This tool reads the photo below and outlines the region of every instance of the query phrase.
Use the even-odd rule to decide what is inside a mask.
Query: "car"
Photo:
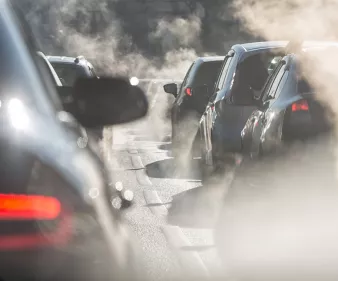
[[[48,55],[47,58],[50,63],[55,70],[63,85],[66,86],[73,86],[77,79],[83,77],[98,77],[94,68],[92,64],[83,56],[72,57],[62,56],[54,56]],[[99,140],[103,138],[103,128],[95,128],[88,130],[88,134]]]
[[[248,119],[241,133],[242,153],[244,157],[249,157],[253,159],[283,151],[291,144],[297,141],[306,141],[332,131],[331,116],[332,112],[323,103],[316,99],[317,93],[309,84],[302,74],[300,67],[299,54],[291,54],[284,57],[277,65],[274,71],[267,82],[260,98],[257,102],[258,106]],[[307,55],[311,55],[311,50],[307,50]],[[337,54],[338,46],[335,48]],[[322,51],[327,51],[326,47]]]
[[[43,52],[39,51],[37,53],[37,61],[40,65],[42,69],[46,69],[43,73],[50,77],[53,84],[56,88],[56,90],[63,87],[63,85],[61,81],[56,72],[47,58]],[[88,137],[86,129],[77,122],[73,122],[73,129],[77,131],[81,136],[80,142],[83,143],[90,143],[93,147],[94,149],[94,144],[91,143]],[[72,102],[72,98],[69,94],[69,91],[58,91],[59,95],[60,94],[59,98],[61,99],[63,104],[66,110],[68,104]],[[96,147],[95,151],[99,154],[99,148]]]
[[[241,158],[242,148],[242,139],[241,132],[251,114],[257,109],[257,101],[266,82],[269,76],[289,47],[290,43],[279,41],[275,42],[272,41],[268,42],[260,42],[237,45],[233,46],[226,58],[216,86],[216,90],[203,115],[200,121],[199,135],[201,138],[202,172],[204,177],[208,177],[216,171],[223,173],[226,168],[232,169],[238,162]],[[327,44],[334,46],[336,42],[324,42],[308,41],[303,44],[301,48],[317,48]]]
[[[42,50],[36,43],[32,32],[20,9],[20,1],[0,0],[0,57],[1,61],[0,76],[1,81],[0,94],[1,103],[0,114],[1,129],[0,138],[0,264],[1,278],[5,280],[128,280],[143,279],[142,262],[139,258],[137,243],[123,220],[121,206],[111,203],[117,201],[124,206],[131,200],[126,192],[120,193],[110,185],[112,181],[104,164],[86,144],[79,142],[80,134],[72,129],[73,123],[77,122],[88,128],[97,126],[119,124],[137,119],[146,115],[148,106],[145,95],[138,87],[130,85],[128,79],[104,77],[79,79],[72,88],[73,101],[66,112],[56,90],[71,90],[62,86],[57,88],[46,70],[38,59],[37,51]]]
[[[200,146],[202,162],[202,171],[205,176],[216,169],[225,165],[224,162],[228,161],[231,163],[234,159],[235,152],[240,151],[240,133],[247,119],[255,108],[253,103],[254,95],[258,96],[260,91],[269,75],[269,68],[271,69],[273,65],[273,59],[284,53],[284,48],[288,43],[284,41],[271,41],[267,42],[258,42],[234,45],[227,54],[224,60],[213,92],[199,123],[199,131],[196,137],[201,139]],[[230,151],[230,159],[228,158],[227,151]],[[233,106],[236,101],[236,106]]]
[[[48,55],[47,58],[55,70],[58,75],[65,86],[73,86],[76,81],[79,77],[98,77],[94,68],[92,64],[83,56],[72,57],[62,56],[56,56]]]
[[[192,143],[198,129],[198,122],[202,114],[209,99],[224,57],[220,56],[214,57],[199,57],[193,62],[188,70],[182,83],[178,89],[177,83],[172,83],[164,85],[164,92],[174,95],[175,99],[171,112],[172,134],[172,152],[174,157],[178,158],[187,153],[190,154]]]

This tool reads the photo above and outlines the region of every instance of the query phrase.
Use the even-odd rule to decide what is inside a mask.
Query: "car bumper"
[[[118,232],[111,234],[118,244],[123,246],[119,249],[112,249],[100,229],[94,228],[87,233],[73,232],[73,237],[69,242],[56,245],[49,245],[30,247],[25,249],[5,250],[0,250],[0,267],[1,277],[5,280],[48,280],[52,281],[62,280],[66,281],[71,280],[82,280],[86,281],[99,280],[139,280],[142,276],[141,272],[134,265],[142,263],[136,259],[136,249],[130,238]]]

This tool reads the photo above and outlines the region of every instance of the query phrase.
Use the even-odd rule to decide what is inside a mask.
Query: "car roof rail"
[[[79,60],[84,60],[85,59],[84,56],[81,55],[81,56],[76,57],[74,61],[75,63],[79,63],[81,61]]]

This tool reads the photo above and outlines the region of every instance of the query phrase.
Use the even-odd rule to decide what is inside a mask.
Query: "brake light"
[[[300,101],[299,101],[295,103],[293,103],[291,107],[292,111],[292,112],[301,111],[307,111],[309,110],[309,106],[307,101],[306,100],[302,100]]]
[[[0,251],[31,249],[41,247],[60,246],[67,245],[72,237],[72,223],[73,215],[71,211],[61,206],[61,202],[57,199],[53,197],[38,195],[0,194],[0,221],[17,221],[17,223],[27,220],[37,221],[42,220],[44,224],[48,220],[53,220],[54,227],[48,231],[41,231],[22,234],[20,233],[8,235],[0,235]]]
[[[59,216],[61,209],[61,205],[59,201],[55,198],[51,197],[34,195],[27,195],[5,194],[0,194],[0,220],[36,220],[34,219],[43,220],[50,220],[55,219]]]
[[[185,91],[186,95],[191,96],[192,96],[192,89],[188,87],[188,88],[185,89]]]

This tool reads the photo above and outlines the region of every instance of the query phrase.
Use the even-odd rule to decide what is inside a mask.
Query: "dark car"
[[[193,62],[178,90],[177,84],[173,83],[165,85],[164,88],[165,92],[173,94],[176,98],[171,111],[172,131],[172,150],[174,156],[180,156],[185,152],[189,153],[195,136],[198,129],[198,122],[204,111],[211,94],[220,69],[223,61],[224,57],[200,57]]]
[[[273,68],[273,59],[284,52],[284,48],[288,42],[260,42],[235,45],[230,50],[225,58],[215,86],[215,90],[200,121],[199,133],[197,137],[201,137],[201,148],[203,171],[210,167],[213,169],[218,166],[223,166],[227,156],[227,152],[231,152],[229,161],[233,161],[233,153],[239,152],[241,148],[240,141],[240,133],[247,119],[255,108],[254,98],[259,96],[260,92],[269,75],[269,71]]]
[[[265,86],[261,97],[258,101],[258,108],[251,115],[248,119],[241,133],[242,142],[241,140],[243,154],[255,158],[277,152],[285,148],[295,141],[302,141],[319,136],[330,131],[332,127],[329,119],[330,113],[328,109],[316,98],[317,93],[310,87],[308,82],[302,74],[298,57],[295,55],[288,55],[280,61]],[[311,51],[306,52],[311,54]]]
[[[74,57],[58,56],[47,56],[47,58],[55,70],[61,81],[64,86],[72,87],[79,78],[84,77],[99,77],[96,73],[92,64],[83,56]],[[94,128],[96,129],[87,130],[89,135],[99,139],[103,139],[103,128]]]
[[[0,138],[0,276],[2,280],[125,280],[143,278],[138,266],[141,262],[137,257],[135,241],[121,218],[121,211],[110,201],[124,198],[108,185],[111,181],[103,164],[89,146],[78,141],[80,136],[71,123],[78,122],[85,126],[110,125],[125,122],[145,115],[147,111],[147,102],[143,92],[138,88],[130,85],[128,80],[108,78],[83,78],[77,81],[73,89],[74,103],[68,108],[72,114],[65,112],[54,83],[46,70],[38,59],[37,52],[40,48],[36,45],[31,31],[18,7],[21,1],[12,1],[0,0],[0,97],[1,101],[0,116],[1,127]],[[92,92],[96,88],[95,99]]]
[[[97,77],[97,75],[92,64],[82,56],[75,57],[57,56],[47,56],[47,58],[55,70],[58,75],[65,86],[73,86],[77,79],[81,77]]]
[[[50,77],[56,89],[61,88],[63,87],[62,83],[57,74],[45,55],[41,51],[37,51],[37,62],[44,71],[44,73]],[[82,143],[91,144],[97,153],[99,153],[99,148],[94,146],[96,145],[95,144],[89,141],[86,129],[77,122],[72,122],[73,124],[73,129],[77,131],[81,136],[80,142]],[[69,96],[69,91],[59,91],[59,97],[63,104],[66,109],[66,105],[72,102],[72,97]]]
[[[257,101],[261,95],[262,90],[271,72],[276,66],[281,57],[286,51],[286,42],[260,42],[233,46],[226,58],[216,86],[216,91],[203,116],[200,122],[200,134],[202,138],[202,144],[201,148],[203,168],[207,175],[219,167],[222,172],[226,166],[235,164],[242,152],[242,141],[241,132],[251,114],[257,109]],[[316,42],[307,41],[300,48],[318,48],[328,44],[333,45],[337,43],[331,42]]]

